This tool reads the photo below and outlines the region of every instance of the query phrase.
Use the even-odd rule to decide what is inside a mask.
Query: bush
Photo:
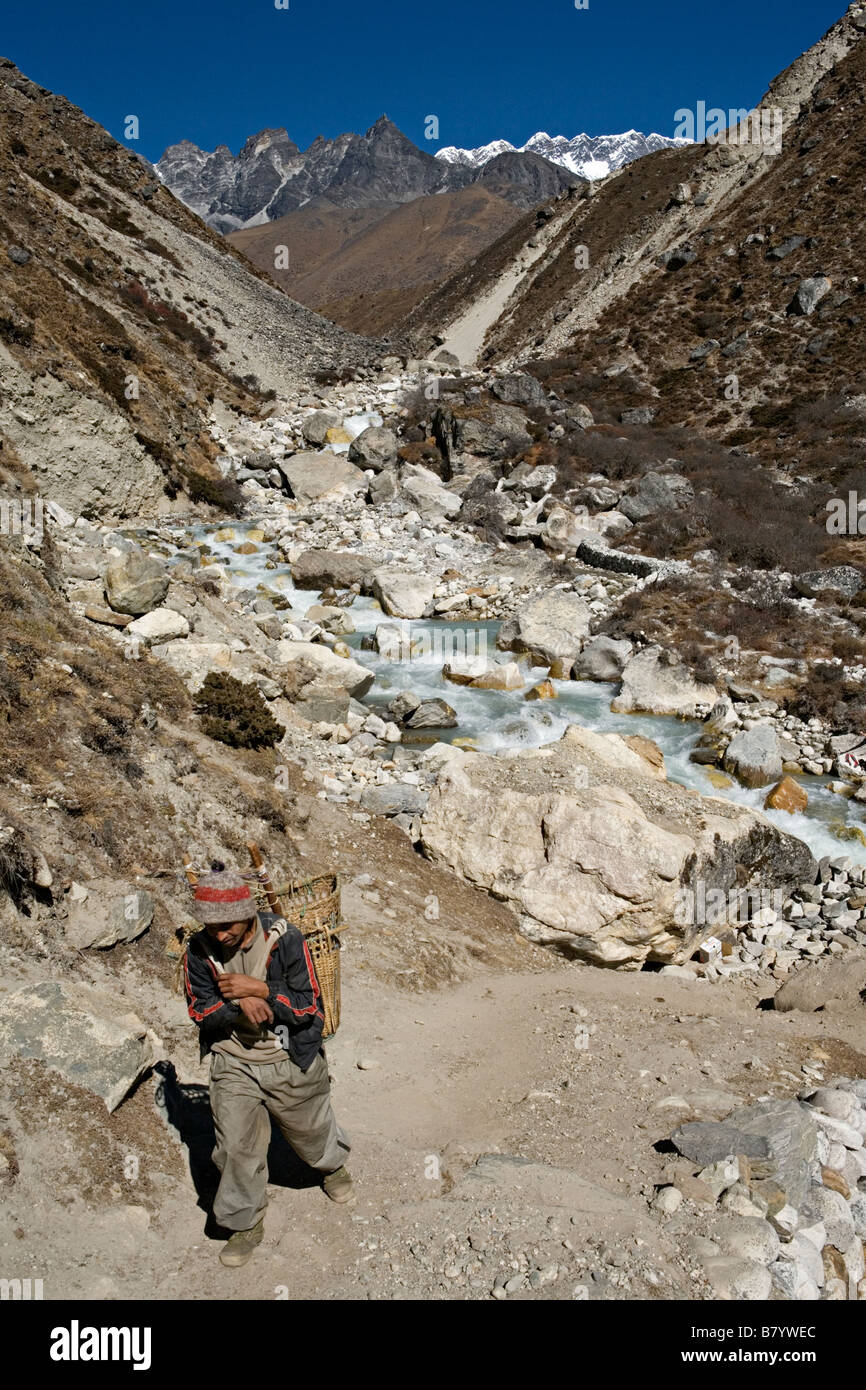
[[[837,730],[860,732],[866,723],[866,701],[861,687],[852,685],[845,681],[842,666],[830,663],[816,663],[811,670],[808,681],[788,704],[788,711],[804,721],[815,716],[827,721]]]
[[[264,699],[255,685],[245,684],[227,674],[210,672],[206,678],[197,701],[197,711],[201,717],[202,731],[209,737],[236,748],[257,748],[275,745],[285,734],[285,728],[272,717]]]
[[[190,470],[186,476],[186,490],[191,501],[207,503],[233,516],[240,516],[244,513],[245,499],[242,490],[234,480],[227,478],[213,478],[201,473]]]

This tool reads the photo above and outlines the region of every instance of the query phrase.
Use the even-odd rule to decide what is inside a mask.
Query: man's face
[[[254,917],[230,923],[207,924],[205,929],[210,938],[226,950],[231,951],[237,948],[247,934],[254,927],[256,919]]]

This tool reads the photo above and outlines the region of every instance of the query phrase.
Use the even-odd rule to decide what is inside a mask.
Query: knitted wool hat
[[[202,875],[195,887],[193,913],[196,919],[204,925],[229,923],[253,918],[257,913],[257,907],[248,884],[239,874],[226,870],[225,865],[216,860],[211,866],[211,872]]]

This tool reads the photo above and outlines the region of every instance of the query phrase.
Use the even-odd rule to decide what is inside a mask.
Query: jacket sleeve
[[[184,958],[184,982],[189,1014],[199,1028],[202,1037],[211,1037],[215,1040],[229,1036],[238,1021],[241,1012],[238,1004],[224,1001],[217,987],[214,972],[205,960],[188,946]]]
[[[269,962],[267,977],[269,988],[268,1002],[274,1014],[274,1021],[295,1030],[324,1022],[320,989],[309,950],[303,936],[296,927],[291,926],[278,943]]]

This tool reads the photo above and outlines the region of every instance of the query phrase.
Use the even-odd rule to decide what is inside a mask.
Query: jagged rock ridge
[[[226,232],[275,220],[318,198],[343,207],[366,207],[384,204],[395,205],[436,193],[451,192],[479,183],[527,209],[578,181],[577,174],[531,149],[521,153],[510,149],[476,167],[445,162],[415,145],[384,115],[363,135],[348,133],[331,140],[320,136],[302,152],[283,129],[265,130],[247,140],[236,158],[224,144],[209,154],[186,140],[168,148],[156,166],[160,178],[178,197],[219,231]]]

